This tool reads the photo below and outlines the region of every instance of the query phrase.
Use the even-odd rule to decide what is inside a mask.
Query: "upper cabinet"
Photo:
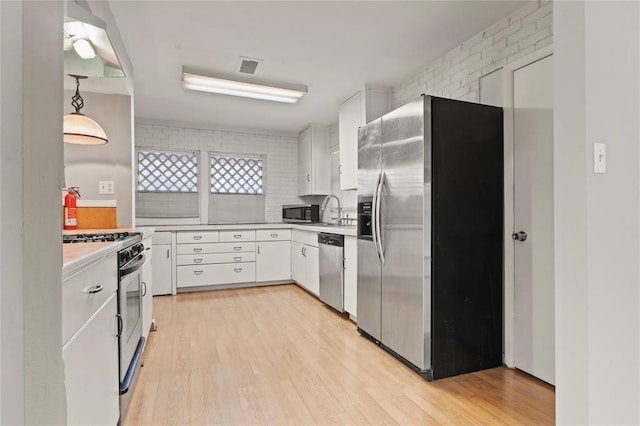
[[[311,125],[299,134],[298,143],[298,195],[302,196],[309,195],[325,195],[330,194],[331,172],[330,162],[328,126]]]
[[[362,90],[356,93],[341,105],[339,111],[339,118],[340,190],[347,190],[357,189],[358,152],[358,128],[363,125],[380,117],[391,110],[391,88],[367,86]]]

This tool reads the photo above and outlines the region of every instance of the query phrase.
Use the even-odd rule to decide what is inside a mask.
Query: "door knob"
[[[518,231],[520,232],[515,232],[512,234],[512,238],[515,240],[523,242],[527,240],[528,235],[523,231]]]

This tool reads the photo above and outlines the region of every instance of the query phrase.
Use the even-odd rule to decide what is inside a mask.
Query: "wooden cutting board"
[[[116,207],[77,207],[78,229],[89,229],[112,228],[117,228],[116,215]],[[64,218],[64,211],[63,216]]]

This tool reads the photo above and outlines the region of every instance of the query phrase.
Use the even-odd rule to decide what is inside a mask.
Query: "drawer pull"
[[[148,247],[144,249],[147,251],[152,249],[150,248],[152,247]]]
[[[90,294],[96,294],[100,292],[104,289],[103,285],[95,285],[97,286],[88,287],[83,291],[87,293]]]
[[[242,272],[243,268],[234,268],[234,272],[238,273]]]
[[[201,240],[202,238],[202,236],[193,236],[193,239],[196,240]]]
[[[194,270],[194,275],[200,275],[204,272],[201,270],[196,270],[195,272]]]
[[[194,248],[193,251],[199,253],[200,251],[201,253],[203,249],[201,248]]]
[[[242,235],[240,234],[234,234],[234,238],[238,239],[242,237]]]
[[[235,262],[240,262],[242,261],[242,257],[240,256],[236,257],[233,258]]]
[[[236,246],[235,248],[234,246],[234,251],[240,251],[242,248],[242,246]]]
[[[200,263],[204,260],[201,258],[194,258],[193,261],[195,263]]]
[[[279,234],[275,233],[273,233],[269,235],[273,238],[277,238]]]
[[[142,297],[145,297],[147,293],[147,286],[146,282],[143,281],[141,284],[142,284]]]

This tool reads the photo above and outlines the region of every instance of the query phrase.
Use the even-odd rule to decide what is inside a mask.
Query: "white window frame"
[[[136,146],[135,151],[134,192],[133,190],[134,214],[135,212],[135,201],[138,191],[138,175],[139,171],[138,158],[138,151],[172,152],[183,153],[193,152],[197,156],[198,180],[198,189],[200,209],[199,217],[187,218],[142,218],[136,217],[135,222],[137,226],[161,225],[182,225],[207,224],[208,210],[208,200],[207,195],[208,188],[205,188],[207,180],[202,172],[204,162],[208,157],[208,153],[200,149],[188,148],[170,148],[150,146]],[[203,195],[205,196],[203,202]]]

